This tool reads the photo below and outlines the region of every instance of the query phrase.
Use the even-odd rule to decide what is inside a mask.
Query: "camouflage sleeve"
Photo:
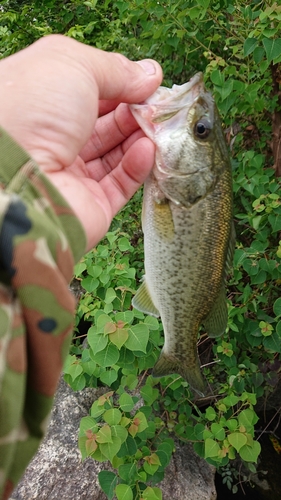
[[[65,356],[68,352],[73,324],[73,317],[75,306],[74,300],[68,289],[73,270],[73,264],[85,253],[86,239],[83,229],[69,206],[57,191],[45,177],[31,158],[0,127],[0,499],[7,499],[39,445],[47,426],[54,394]]]

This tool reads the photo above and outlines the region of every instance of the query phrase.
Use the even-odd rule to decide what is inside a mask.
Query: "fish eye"
[[[203,118],[197,122],[196,123],[194,128],[194,132],[197,137],[201,139],[206,139],[209,135],[211,131],[211,125],[209,121],[205,118]]]

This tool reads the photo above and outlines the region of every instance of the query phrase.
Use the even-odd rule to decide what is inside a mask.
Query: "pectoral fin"
[[[228,319],[228,314],[226,300],[226,293],[225,288],[226,287],[222,286],[219,294],[214,304],[212,309],[209,314],[203,322],[204,325],[209,337],[217,337],[221,336],[224,332],[226,328]]]
[[[159,312],[155,306],[152,300],[148,289],[145,281],[144,281],[138,290],[133,298],[132,303],[133,307],[142,312],[153,316],[158,317],[160,316]]]
[[[153,377],[160,377],[171,374],[177,373],[183,377],[189,384],[192,389],[202,397],[204,397],[205,388],[205,384],[200,370],[199,362],[194,366],[185,366],[185,364],[181,362],[173,356],[169,356],[162,351],[159,359],[153,369]]]
[[[173,219],[169,201],[165,198],[160,202],[154,202],[154,207],[153,218],[154,228],[160,238],[165,242],[169,242],[173,241],[175,235],[175,231]]]

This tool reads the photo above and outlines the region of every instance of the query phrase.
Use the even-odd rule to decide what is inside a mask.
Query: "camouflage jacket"
[[[45,432],[48,422],[54,394],[64,359],[68,351],[72,332],[75,302],[68,288],[74,265],[85,252],[86,238],[83,229],[67,203],[42,173],[29,155],[10,138],[4,131],[0,129],[0,330],[0,499],[7,499],[36,451]]]

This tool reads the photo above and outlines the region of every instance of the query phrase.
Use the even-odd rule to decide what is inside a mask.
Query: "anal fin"
[[[226,287],[222,286],[219,294],[214,304],[212,309],[208,315],[203,322],[204,326],[209,337],[218,337],[222,335],[225,331],[227,326],[228,319],[228,315],[226,299],[226,293],[225,288]]]

